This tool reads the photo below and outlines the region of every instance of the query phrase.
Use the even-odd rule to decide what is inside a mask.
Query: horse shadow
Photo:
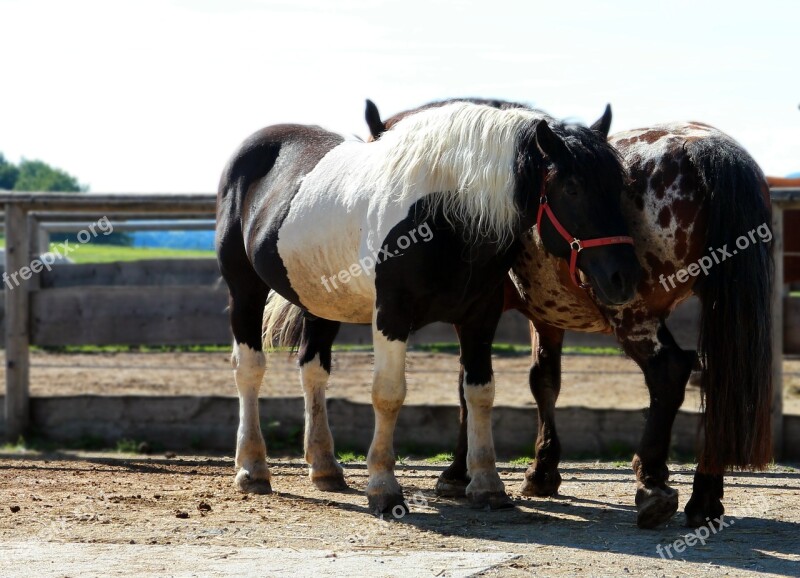
[[[722,529],[696,529],[685,527],[682,508],[668,525],[652,530],[641,530],[636,525],[636,509],[631,495],[629,504],[618,504],[608,500],[571,495],[566,483],[562,493],[552,498],[530,498],[515,496],[515,509],[495,511],[473,509],[466,500],[436,497],[432,489],[432,472],[440,472],[440,466],[409,466],[413,473],[403,472],[404,489],[410,509],[408,513],[374,515],[366,505],[366,499],[358,503],[337,499],[337,494],[325,494],[326,498],[284,493],[280,494],[319,507],[333,507],[374,517],[383,523],[408,525],[425,532],[472,541],[486,540],[499,544],[525,544],[578,549],[602,554],[623,555],[659,560],[707,564],[743,571],[789,575],[797,575],[797,561],[800,557],[800,523],[754,515],[728,516]],[[736,474],[743,477],[800,479],[800,473]],[[348,464],[348,473],[361,476],[367,473],[364,464]],[[775,485],[735,483],[730,487],[767,488],[776,489]],[[692,488],[685,483],[680,486],[683,506]],[[619,473],[619,469],[592,470],[592,474]],[[362,493],[351,485],[346,494]],[[694,544],[688,547],[686,537],[694,535]],[[779,512],[768,511],[767,516],[781,517]],[[602,484],[604,480],[592,479],[590,483]],[[505,468],[505,471],[519,472],[518,468]],[[679,553],[675,548],[675,544],[683,544]],[[609,476],[609,481],[620,481]]]

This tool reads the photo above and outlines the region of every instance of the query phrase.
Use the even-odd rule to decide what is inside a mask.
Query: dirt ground
[[[89,394],[118,395],[211,395],[236,396],[228,355],[224,353],[144,353],[62,354],[34,351],[31,360],[31,396],[42,396]],[[631,409],[647,407],[648,396],[641,371],[632,361],[622,356],[567,355],[562,358],[563,383],[558,405]],[[411,352],[407,358],[408,404],[457,404],[456,390],[458,366],[457,355]],[[372,354],[364,352],[339,352],[334,355],[334,365],[328,396],[345,398],[357,402],[370,403],[370,388],[372,373]],[[498,356],[493,360],[497,383],[496,405],[522,407],[534,405],[527,385],[529,361],[528,356]],[[261,393],[265,397],[293,397],[301,394],[295,361],[284,352],[270,355],[269,366]],[[787,359],[784,363],[784,413],[800,414],[800,359]],[[699,390],[689,386],[684,408],[695,411],[699,406]],[[4,366],[0,370],[0,380],[4,379]]]
[[[436,498],[431,491],[443,464],[415,461],[398,464],[398,473],[412,511],[398,519],[389,514],[382,520],[368,513],[363,492],[367,479],[363,461],[344,465],[350,493],[322,493],[307,480],[305,463],[292,459],[270,459],[275,493],[267,496],[243,496],[232,488],[233,464],[232,456],[148,456],[62,453],[48,454],[0,454],[0,576],[221,576],[225,575],[292,576],[566,576],[570,575],[617,576],[796,576],[800,571],[800,472],[782,465],[760,474],[740,474],[726,478],[727,527],[671,558],[658,554],[688,533],[680,512],[667,527],[648,531],[636,529],[632,474],[626,464],[573,462],[563,463],[561,496],[547,500],[516,497],[517,508],[503,513],[474,510],[462,501]],[[680,491],[682,511],[691,490],[691,466],[673,465],[673,485]],[[524,465],[500,464],[507,490],[515,495],[523,474]]]

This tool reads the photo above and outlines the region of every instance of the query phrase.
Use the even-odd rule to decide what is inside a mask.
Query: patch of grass
[[[509,460],[509,464],[516,466],[527,467],[534,459],[530,456],[522,456]]]
[[[193,353],[230,353],[231,349],[231,345],[185,345],[163,346],[125,345],[109,345],[51,346],[41,347],[33,346],[31,349],[55,353],[72,354],[96,354],[119,353],[166,353],[175,352],[180,353],[184,352]]]
[[[435,455],[424,459],[429,463],[449,463],[453,461],[454,457],[452,453],[439,453]]]
[[[613,347],[599,347],[577,346],[563,347],[563,354],[568,355],[590,355],[597,356],[614,355],[618,356],[625,355],[621,348]]]
[[[138,449],[141,443],[130,439],[124,438],[117,441],[116,444],[115,449],[117,453],[138,453]]]
[[[0,446],[0,452],[11,452],[16,453],[28,451],[29,448],[27,446],[24,437],[20,435],[15,443],[8,442]]]
[[[341,451],[337,453],[337,458],[340,463],[344,464],[356,462],[366,462],[366,456],[352,451]]]
[[[113,245],[101,245],[88,243],[81,245],[76,245],[77,249],[70,253],[69,257],[76,263],[80,264],[89,263],[104,263],[120,261],[132,261],[150,259],[170,259],[215,258],[215,253],[212,251],[190,250],[163,248],[130,247]],[[57,244],[53,243],[50,250],[56,250]]]
[[[613,464],[612,465],[617,468],[625,468],[629,466],[629,462],[623,461],[615,461],[611,463]]]

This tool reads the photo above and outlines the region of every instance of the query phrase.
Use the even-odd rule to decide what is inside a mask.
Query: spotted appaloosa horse
[[[258,394],[266,366],[262,348],[262,316],[270,289],[265,342],[299,333],[299,365],[306,406],[305,448],[312,481],[323,490],[346,488],[341,467],[335,459],[325,406],[325,390],[331,367],[331,346],[341,322],[372,323],[375,367],[372,395],[376,424],[367,460],[369,480],[366,492],[372,511],[386,511],[403,504],[402,491],[394,475],[393,430],[406,392],[404,367],[408,333],[435,320],[459,324],[465,377],[464,396],[469,409],[467,465],[472,476],[465,493],[476,504],[503,507],[510,503],[496,469],[491,429],[494,382],[491,365],[491,342],[503,307],[504,281],[519,250],[519,237],[533,226],[539,193],[546,192],[555,211],[588,238],[627,234],[619,207],[625,172],[603,130],[568,125],[527,109],[502,110],[465,102],[421,112],[399,123],[391,133],[376,143],[353,142],[314,126],[276,125],[255,133],[239,147],[222,175],[218,196],[216,245],[221,271],[230,291],[234,375],[241,403],[236,459],[236,487],[245,492],[271,492],[270,474],[258,414]],[[630,300],[641,271],[631,244],[618,243],[599,248],[586,258],[585,269],[592,285],[608,304]],[[565,252],[552,231],[543,240],[556,254]]]
[[[506,293],[506,308],[517,308],[532,321],[533,360],[529,385],[538,405],[539,423],[535,460],[526,473],[521,493],[533,496],[555,496],[562,480],[558,470],[560,446],[555,423],[555,405],[560,389],[562,344],[565,330],[588,332],[613,332],[628,355],[642,368],[651,399],[644,434],[632,463],[637,479],[637,521],[640,527],[654,527],[672,518],[678,507],[678,492],[669,486],[667,460],[672,424],[684,398],[685,386],[698,354],[679,348],[663,321],[676,306],[694,292],[703,302],[700,345],[703,364],[702,381],[705,439],[686,512],[687,525],[698,527],[722,516],[723,472],[730,467],[763,467],[770,458],[771,351],[769,310],[772,276],[770,216],[766,183],[757,163],[730,137],[702,123],[675,123],[620,133],[610,139],[630,169],[631,182],[623,198],[623,213],[629,225],[645,274],[631,303],[621,307],[602,304],[592,289],[585,290],[574,282],[564,258],[552,253],[539,237],[553,234],[553,224],[547,219],[523,238],[523,250],[513,267]],[[464,459],[467,443],[463,423],[469,412],[462,400],[462,426],[453,464],[442,474],[436,486],[439,494],[460,495],[469,478]],[[413,110],[381,122],[376,106],[368,101],[366,117],[374,138]]]

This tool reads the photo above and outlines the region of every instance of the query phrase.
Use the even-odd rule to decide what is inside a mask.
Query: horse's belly
[[[359,221],[354,214],[339,206],[323,205],[300,215],[289,214],[280,229],[278,237],[278,249],[292,287],[305,307],[314,315],[327,319],[351,323],[371,323],[375,299],[374,272],[362,267],[359,255],[361,232]]]

